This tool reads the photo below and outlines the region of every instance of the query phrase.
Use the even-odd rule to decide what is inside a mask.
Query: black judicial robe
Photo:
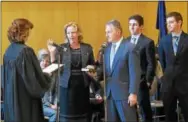
[[[4,116],[5,122],[43,122],[44,120],[43,112],[42,107],[42,103],[41,99],[50,86],[50,81],[51,83],[49,76],[43,73],[40,67],[39,62],[33,50],[33,49],[22,43],[16,43],[14,42],[10,44],[10,45],[7,49],[4,55],[3,60],[3,78],[2,83],[3,81],[2,88],[3,86],[4,108],[5,111]]]

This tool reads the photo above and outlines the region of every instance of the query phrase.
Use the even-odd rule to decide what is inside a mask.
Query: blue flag
[[[166,12],[165,1],[161,1],[159,0],[158,3],[157,17],[156,28],[157,29],[159,30],[159,35],[158,39],[160,40],[161,38],[167,34],[166,23]]]

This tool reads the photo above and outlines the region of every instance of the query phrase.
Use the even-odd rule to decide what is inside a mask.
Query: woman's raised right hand
[[[50,53],[51,53],[55,52],[56,48],[57,47],[53,46],[53,42],[55,42],[51,39],[48,39],[47,42],[47,46]]]

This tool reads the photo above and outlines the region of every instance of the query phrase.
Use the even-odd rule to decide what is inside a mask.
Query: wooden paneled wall
[[[137,14],[141,14],[144,18],[144,24],[145,22],[144,30],[144,34],[148,36],[153,39],[157,43],[158,32],[155,28],[156,23],[157,7],[157,1],[153,2],[128,2],[123,2],[2,2],[2,50],[1,55],[3,55],[9,43],[7,39],[7,30],[11,23],[15,18],[26,18],[30,20],[34,25],[34,27],[29,38],[28,45],[34,48],[36,52],[41,48],[46,48],[46,39],[50,38],[54,39],[58,43],[62,43],[64,39],[64,34],[63,28],[66,23],[70,21],[76,21],[80,25],[82,29],[85,42],[90,43],[93,47],[95,54],[96,54],[101,44],[105,39],[105,23],[112,19],[118,19],[121,23],[123,27],[123,34],[125,37],[129,36],[128,25],[128,19],[130,15]],[[167,13],[171,11],[176,11],[180,12],[183,16],[184,21],[183,26],[183,30],[188,33],[188,2],[166,2]]]

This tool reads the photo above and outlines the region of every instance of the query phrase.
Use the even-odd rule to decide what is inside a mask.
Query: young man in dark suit
[[[158,49],[159,51],[159,57],[162,68],[164,72],[164,76],[161,78],[162,86],[161,90],[163,93],[163,100],[165,111],[166,117],[166,121],[169,122],[175,122],[177,121],[176,110],[177,101],[179,101],[180,106],[181,106],[185,121],[186,122],[188,122],[188,64],[187,66],[188,58],[188,34],[182,31],[182,29],[183,19],[181,14],[177,12],[172,12],[168,14],[166,19],[167,23],[167,29],[168,27],[169,34],[162,38],[160,41]]]
[[[152,112],[150,102],[150,98],[149,91],[155,75],[156,62],[155,59],[155,50],[154,41],[151,39],[142,34],[143,27],[144,23],[143,17],[139,15],[134,15],[130,17],[129,18],[129,30],[131,34],[127,39],[132,43],[135,45],[135,49],[139,52],[140,56],[141,78],[140,76],[140,78],[141,82],[139,88],[138,100],[141,112],[142,118],[144,121],[145,122],[152,122]]]

